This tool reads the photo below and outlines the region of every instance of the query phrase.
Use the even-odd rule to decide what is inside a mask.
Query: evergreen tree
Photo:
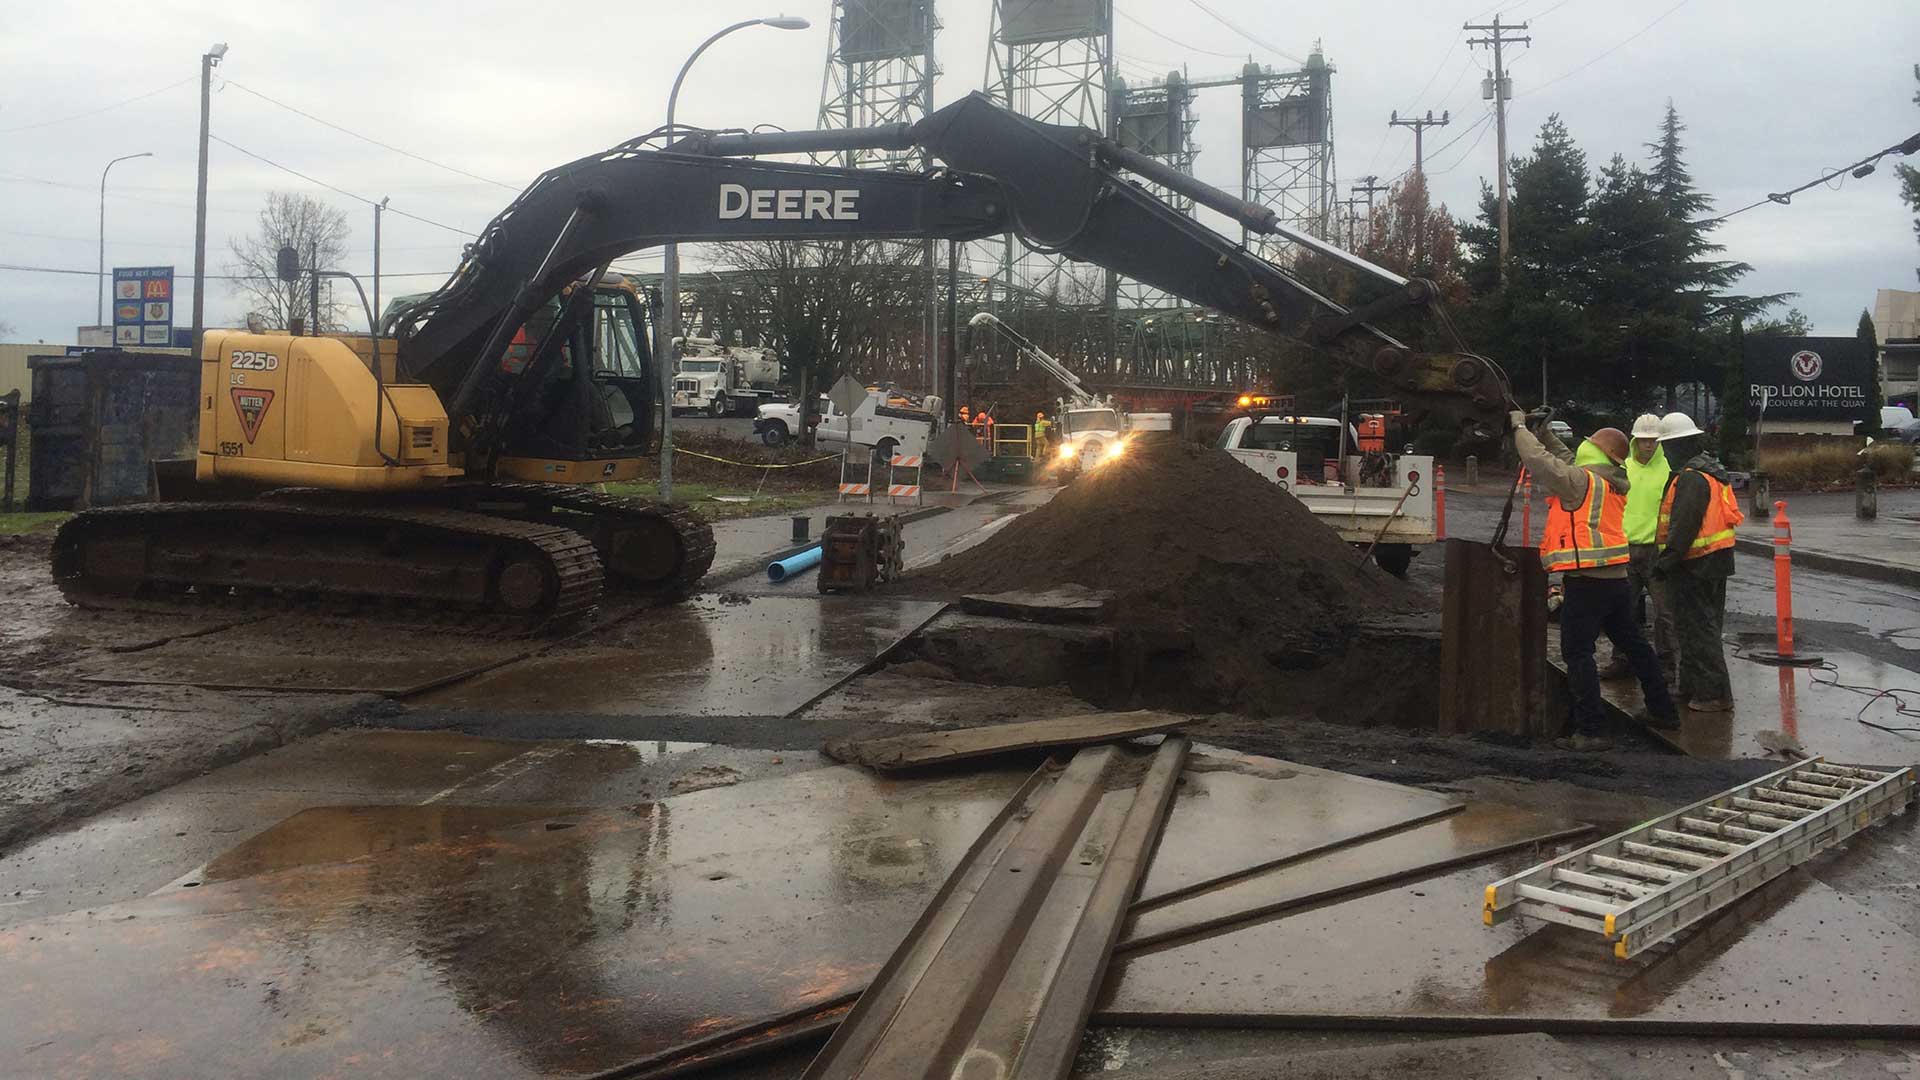
[[[1855,334],[1866,350],[1869,358],[1868,417],[1860,423],[1857,429],[1858,434],[1877,438],[1884,434],[1880,422],[1881,409],[1884,404],[1881,377],[1881,369],[1875,326],[1869,312],[1863,308]]]
[[[1764,307],[1770,299],[1729,296],[1723,292],[1753,268],[1749,264],[1711,259],[1724,248],[1709,237],[1713,226],[1700,220],[1712,210],[1712,199],[1696,189],[1684,159],[1685,147],[1681,139],[1685,127],[1674,104],[1669,100],[1656,140],[1645,145],[1652,158],[1647,175],[1648,187],[1667,215],[1665,234],[1648,245],[1650,257],[1642,269],[1662,295],[1647,326],[1657,364],[1669,382],[1702,380],[1714,367],[1710,358],[1693,354],[1691,332],[1719,318]]]
[[[1724,367],[1721,394],[1721,413],[1718,434],[1719,451],[1723,461],[1730,465],[1745,458],[1751,449],[1749,422],[1750,396],[1744,365],[1744,333],[1741,321],[1730,320],[1723,363]]]
[[[1809,317],[1797,307],[1793,307],[1782,317],[1757,320],[1747,329],[1746,333],[1794,337],[1804,337],[1810,335],[1811,325]]]
[[[1505,287],[1498,287],[1497,199],[1483,186],[1480,220],[1459,230],[1472,256],[1466,279],[1482,296],[1465,314],[1471,340],[1500,360],[1517,386],[1539,400],[1543,382],[1557,400],[1589,395],[1598,390],[1590,325],[1582,315],[1583,293],[1579,286],[1579,267],[1589,240],[1585,216],[1590,193],[1587,160],[1556,113],[1543,124],[1531,155],[1510,162],[1510,253]]]
[[[1653,265],[1669,221],[1667,208],[1651,186],[1646,174],[1617,153],[1598,175],[1588,214],[1594,255],[1581,268],[1587,315],[1597,337],[1607,343],[1608,356],[1600,362],[1610,385],[1617,387],[1624,401],[1644,401],[1654,397],[1653,390],[1673,381],[1677,373],[1648,344],[1677,336],[1683,328],[1661,307],[1667,298],[1661,274]]]

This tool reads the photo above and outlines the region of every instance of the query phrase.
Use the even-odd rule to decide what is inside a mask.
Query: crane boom
[[[1071,404],[1078,406],[1091,406],[1100,404],[1073,372],[1024,336],[989,312],[979,312],[969,320],[969,327],[991,326],[1011,341],[1023,357],[1043,368],[1066,388]]]

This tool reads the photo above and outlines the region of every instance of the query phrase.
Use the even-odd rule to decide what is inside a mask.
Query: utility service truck
[[[1375,561],[1390,573],[1404,576],[1410,564],[1414,545],[1432,543],[1437,539],[1433,489],[1434,461],[1432,457],[1365,448],[1359,431],[1349,424],[1343,439],[1341,420],[1319,416],[1256,414],[1235,418],[1224,428],[1215,445],[1260,475],[1286,489],[1351,544],[1372,548]]]
[[[672,406],[675,412],[703,411],[712,418],[746,414],[760,405],[780,397],[781,362],[775,349],[726,346],[708,338],[679,338],[679,357],[673,385]]]
[[[870,388],[851,414],[843,411],[824,394],[819,399],[816,444],[823,449],[866,448],[881,462],[889,461],[895,455],[922,456],[938,428],[942,400],[936,396],[924,399],[925,408],[918,409],[889,404],[889,391]],[[798,437],[803,427],[798,403],[779,403],[760,406],[753,426],[767,446],[780,446]]]
[[[1086,469],[1123,454],[1130,436],[1143,431],[1171,432],[1173,416],[1169,413],[1127,413],[1115,404],[1111,396],[1095,396],[1069,368],[989,312],[979,312],[968,321],[971,329],[992,328],[1014,345],[1021,358],[1035,364],[1053,376],[1065,390],[1056,410],[1057,423],[1051,437],[1057,440],[1056,461],[1060,467]]]

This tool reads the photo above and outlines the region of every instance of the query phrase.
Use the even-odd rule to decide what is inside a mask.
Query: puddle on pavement
[[[1195,754],[1183,776],[1157,850],[1138,895],[1143,903],[1221,876],[1272,863],[1325,844],[1447,813],[1460,805],[1457,800],[1436,793],[1262,757],[1208,754]]]
[[[1490,856],[1505,849],[1570,836],[1579,828],[1573,822],[1498,803],[1478,802],[1446,817],[1187,894],[1137,913],[1126,928],[1122,948],[1205,928],[1218,932],[1220,927],[1252,921],[1257,914],[1295,906],[1398,873],[1434,873],[1445,863]]]
[[[1351,1017],[1402,1023],[1418,1018],[1549,1018],[1578,1024],[1622,1020],[1687,1023],[1912,1025],[1920,1015],[1920,977],[1912,966],[1920,941],[1833,890],[1794,871],[1755,906],[1741,905],[1697,936],[1626,961],[1615,960],[1601,936],[1519,918],[1489,928],[1481,925],[1480,904],[1485,884],[1538,863],[1546,854],[1518,852],[1481,865],[1195,941],[1153,948],[1118,959],[1096,1014],[1212,1017],[1288,1017],[1310,1025],[1316,1018]]]
[[[655,610],[547,654],[517,663],[416,699],[422,705],[504,712],[542,711],[607,715],[785,716],[860,669],[929,619],[942,606],[934,602],[758,597],[743,605],[704,595],[682,604]]]
[[[445,1075],[518,1076],[597,1070],[737,1023],[827,1000],[868,980],[1023,779],[1023,772],[984,772],[908,783],[838,767],[581,814],[546,806],[424,806],[310,810],[215,861],[224,878],[131,903],[0,930],[0,955],[19,1006],[0,1011],[0,1059],[19,1061],[31,1050],[42,1074],[278,1076],[416,1076],[424,1062]]]
[[[714,744],[701,742],[646,740],[586,739],[580,740],[583,745],[624,747],[637,754],[639,763],[650,763],[675,755],[706,748]]]

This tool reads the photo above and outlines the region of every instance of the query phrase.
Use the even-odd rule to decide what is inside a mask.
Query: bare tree
[[[253,234],[229,241],[231,260],[227,266],[231,289],[267,328],[286,329],[291,317],[308,317],[310,298],[306,281],[293,285],[278,280],[277,258],[280,248],[291,245],[299,254],[302,268],[341,269],[350,232],[344,212],[303,193],[277,191],[268,193]],[[320,331],[344,331],[349,308],[343,303],[335,303],[331,282],[323,282],[320,309]]]
[[[11,323],[4,320],[0,320],[0,338],[4,338],[11,337],[14,333],[14,328]]]
[[[865,240],[820,242],[758,241],[719,244],[719,259],[742,272],[754,304],[765,314],[765,333],[781,351],[806,409],[814,408],[817,393],[850,366],[872,370],[886,358],[879,354],[899,337],[899,328],[914,325],[920,316],[922,278],[917,245]]]

